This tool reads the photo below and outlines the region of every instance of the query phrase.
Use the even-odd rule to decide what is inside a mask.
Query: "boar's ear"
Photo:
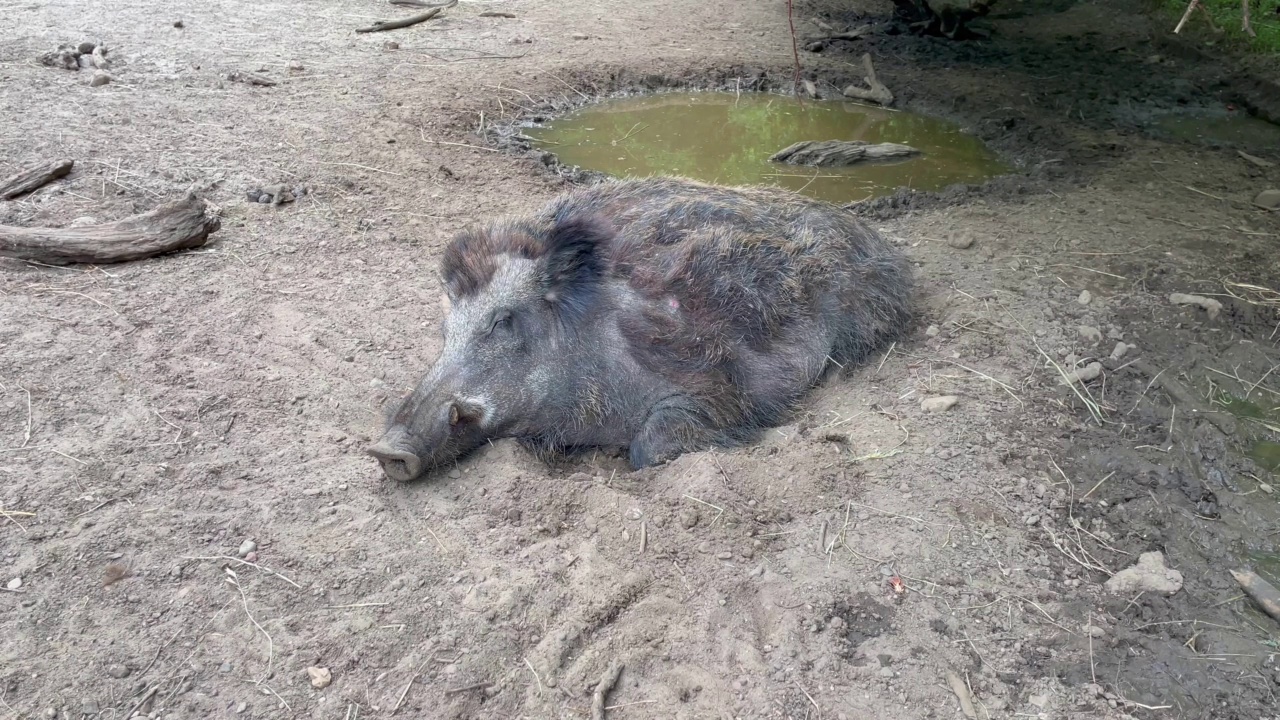
[[[604,268],[603,246],[612,235],[612,229],[605,220],[595,217],[558,218],[548,234],[544,268],[546,287],[546,300],[571,315],[579,315],[590,306],[590,299],[598,287]]]

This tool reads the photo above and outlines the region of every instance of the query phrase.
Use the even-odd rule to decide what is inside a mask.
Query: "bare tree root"
[[[152,211],[102,225],[65,228],[26,228],[0,225],[0,256],[52,264],[85,263],[103,264],[141,259],[177,250],[203,246],[209,235],[220,228],[220,222],[206,202],[189,193],[182,199],[161,205]]]
[[[870,53],[862,55],[862,62],[864,70],[864,76],[869,88],[862,88],[855,86],[848,86],[842,91],[845,96],[870,101],[886,107],[892,104],[894,96],[890,90],[878,80],[872,62]]]

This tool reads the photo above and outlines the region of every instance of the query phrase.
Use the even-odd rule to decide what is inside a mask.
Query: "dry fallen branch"
[[[0,183],[0,199],[8,200],[37,189],[54,180],[65,176],[69,174],[74,164],[74,160],[58,160],[46,162],[19,172]]]
[[[769,161],[796,165],[817,166],[845,166],[854,164],[859,162],[907,157],[920,153],[917,149],[906,145],[890,143],[872,144],[861,141],[800,141],[770,156]]]
[[[1242,571],[1232,570],[1231,573],[1244,591],[1270,616],[1280,622],[1280,592],[1272,585],[1252,571]]]
[[[866,53],[861,57],[864,70],[864,77],[869,89],[851,85],[842,90],[845,96],[869,101],[884,106],[892,104],[894,97],[891,91],[877,79],[870,54]]]
[[[805,49],[810,52],[820,52],[827,47],[829,43],[842,40],[847,41],[853,41],[861,39],[870,34],[873,29],[873,25],[867,25],[847,32],[836,33],[821,37],[808,40],[805,45]]]
[[[457,4],[457,0],[452,0],[448,3],[432,7],[426,12],[400,19],[385,21],[378,21],[368,27],[355,29],[357,33],[367,33],[384,31],[403,28],[421,23],[436,17],[444,10],[452,7]],[[402,2],[394,4],[406,4]]]
[[[0,225],[0,256],[53,264],[84,263],[102,264],[142,259],[177,250],[203,246],[209,235],[220,228],[220,220],[205,201],[189,193],[181,199],[162,205],[151,211],[106,224],[68,228],[26,228]]]
[[[605,699],[616,683],[623,668],[622,663],[614,662],[608,668],[602,676],[593,693],[591,714],[592,720],[605,720]]]

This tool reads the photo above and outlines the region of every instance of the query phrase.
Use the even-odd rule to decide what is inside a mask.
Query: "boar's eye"
[[[497,330],[509,328],[512,323],[512,315],[510,311],[503,309],[495,312],[491,320],[490,326],[486,334],[490,334]]]

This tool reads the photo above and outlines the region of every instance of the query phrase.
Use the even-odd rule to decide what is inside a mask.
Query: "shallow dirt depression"
[[[1000,153],[1015,172],[981,185],[873,199],[853,207],[908,250],[923,284],[918,321],[904,341],[816,391],[796,419],[747,449],[693,454],[656,470],[632,474],[603,452],[548,466],[502,441],[428,483],[388,484],[362,449],[381,429],[380,408],[410,388],[439,349],[437,259],[449,235],[479,217],[530,210],[586,176],[549,161],[505,128],[611,97],[665,88],[787,91],[793,71],[785,3],[463,2],[415,28],[357,35],[354,28],[402,14],[384,3],[270,5],[218,0],[154,8],[35,2],[6,9],[0,27],[0,176],[60,156],[77,159],[71,175],[0,207],[0,224],[42,227],[117,220],[195,190],[222,209],[222,227],[204,249],[124,265],[57,268],[0,260],[0,707],[15,717],[590,718],[595,687],[615,663],[623,669],[604,701],[606,718],[964,718],[962,698],[977,718],[1257,718],[1275,715],[1280,628],[1243,595],[1228,570],[1250,566],[1276,583],[1277,479],[1249,454],[1278,440],[1268,415],[1280,402],[1275,298],[1276,272],[1277,215],[1252,204],[1261,191],[1280,186],[1277,149],[1237,135],[1167,134],[1153,126],[1157,110],[1249,108],[1234,88],[1256,86],[1124,3],[1012,2],[985,20],[991,41],[955,42],[880,32],[801,55],[804,76],[826,94],[857,80],[859,56],[868,51],[900,108],[947,119]],[[800,40],[889,20],[888,2],[796,2]],[[38,62],[43,53],[90,39],[111,47],[110,83]],[[1160,585],[1106,584],[1148,552],[1161,552]],[[246,193],[278,185],[307,191],[284,204],[250,202]],[[1060,377],[1097,362],[1098,376],[1072,391]],[[1220,310],[1169,301],[1176,292],[1217,300]],[[926,412],[924,399],[954,395],[950,410]],[[1273,60],[1254,59],[1251,73],[1275,77]]]

